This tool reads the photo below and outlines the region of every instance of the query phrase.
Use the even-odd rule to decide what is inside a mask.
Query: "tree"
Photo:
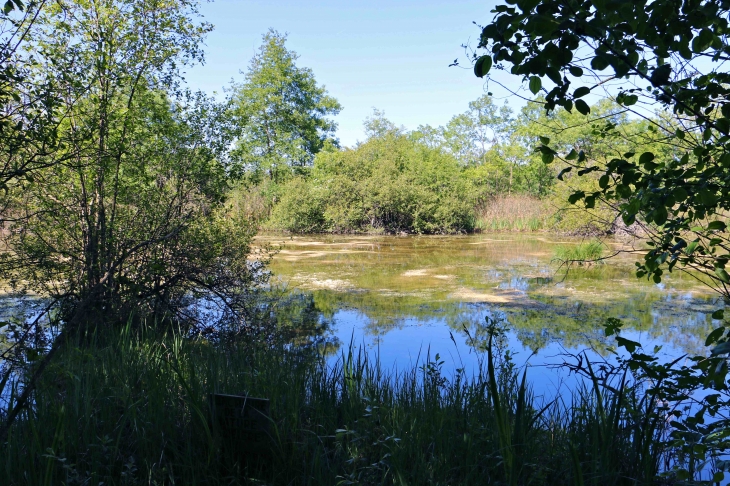
[[[61,321],[80,328],[124,321],[131,315],[192,325],[212,324],[211,317],[239,326],[247,326],[242,298],[256,271],[246,259],[253,230],[244,221],[235,223],[226,216],[224,204],[228,188],[226,155],[230,142],[226,109],[204,96],[180,90],[179,66],[202,60],[201,40],[211,27],[195,20],[197,2],[185,0],[79,0],[49,4],[38,19],[40,29],[30,45],[38,55],[38,67],[56,80],[66,115],[57,127],[58,161],[10,188],[11,211],[18,216],[3,236],[9,251],[1,254],[0,271],[19,289],[50,297]],[[220,305],[219,311],[206,315],[201,299],[209,305]]]
[[[722,296],[730,297],[730,277],[724,267],[730,260],[730,242],[724,217],[730,206],[730,154],[726,149],[730,134],[730,77],[723,68],[730,52],[727,35],[729,2],[716,0],[672,0],[635,2],[564,0],[522,0],[496,7],[494,20],[483,29],[479,47],[489,51],[476,60],[475,73],[484,77],[493,65],[523,78],[533,93],[544,92],[545,108],[551,110],[557,106],[586,115],[591,111],[583,97],[602,88],[634,116],[646,119],[655,143],[668,147],[663,158],[652,152],[617,154],[600,165],[588,162],[581,150],[563,152],[551,147],[547,137],[539,148],[546,163],[558,158],[583,173],[599,172],[600,188],[592,193],[576,192],[571,201],[584,200],[589,206],[599,197],[617,204],[626,225],[638,220],[647,224],[655,243],[637,272],[660,282],[663,270],[690,269],[703,273]],[[669,116],[651,117],[651,109],[666,110]],[[604,124],[606,134],[615,128],[609,120]]]
[[[24,180],[31,179],[34,172],[61,162],[59,158],[57,128],[64,114],[56,80],[46,72],[38,69],[39,58],[29,46],[40,30],[39,17],[46,7],[47,0],[30,1],[26,6],[19,0],[7,0],[0,12],[0,191],[0,224],[19,216],[8,212],[8,190]]]
[[[258,52],[251,61],[243,83],[233,85],[233,113],[240,132],[235,151],[239,172],[248,174],[254,181],[258,181],[265,175],[274,182],[283,181],[310,166],[314,157],[325,145],[326,141],[337,142],[332,138],[337,126],[327,117],[338,114],[342,107],[323,87],[318,85],[311,69],[296,67],[297,53],[286,49],[286,36],[270,29],[263,37],[263,42]]]
[[[590,160],[582,149],[557,147],[546,137],[538,147],[545,164],[560,159],[567,170],[578,169],[578,175],[597,173],[599,187],[592,191],[577,190],[569,197],[572,204],[582,200],[590,208],[599,198],[616,206],[626,224],[638,222],[648,229],[651,247],[636,273],[660,283],[664,271],[680,269],[696,271],[726,299],[730,299],[730,276],[725,268],[730,260],[730,237],[727,226],[730,195],[730,78],[724,63],[730,60],[729,14],[730,4],[727,0],[640,0],[632,3],[615,0],[515,0],[495,8],[493,21],[483,28],[479,46],[488,52],[475,58],[474,73],[483,78],[494,65],[522,78],[533,94],[544,93],[544,106],[549,112],[559,106],[587,115],[592,111],[584,97],[603,89],[631,114],[646,121],[645,141],[655,149],[615,154],[603,160]],[[650,380],[652,391],[674,403],[693,398],[692,390],[705,389],[690,416],[674,409],[672,440],[696,461],[722,456],[730,447],[728,360],[730,340],[723,325],[707,336],[706,345],[715,345],[711,355],[691,357],[689,366],[664,365],[637,350],[638,344],[621,337],[619,342],[632,354],[628,366]],[[680,481],[690,477],[695,461],[687,468],[678,464],[673,472]],[[598,131],[612,137],[617,125],[608,119]],[[720,460],[713,482],[722,482],[727,465]],[[606,335],[618,333],[619,321],[610,319]],[[722,309],[712,316],[722,319]]]

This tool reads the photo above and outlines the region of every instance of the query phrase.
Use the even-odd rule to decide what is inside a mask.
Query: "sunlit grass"
[[[499,232],[503,231],[522,232],[533,232],[548,229],[552,214],[544,203],[539,199],[524,195],[517,195],[511,196],[505,195],[491,199],[476,209],[476,221],[475,228],[482,232]]]
[[[560,261],[567,262],[589,263],[594,262],[603,256],[605,250],[605,246],[602,242],[594,240],[592,241],[569,246],[562,245],[555,247],[555,258]]]

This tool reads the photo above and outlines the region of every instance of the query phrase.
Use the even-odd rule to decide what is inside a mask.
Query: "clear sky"
[[[220,93],[233,79],[242,80],[241,70],[245,70],[261,41],[262,36],[270,27],[288,35],[287,47],[300,55],[298,66],[311,68],[318,82],[325,85],[330,94],[339,100],[344,109],[335,119],[339,126],[338,135],[343,145],[349,146],[364,138],[362,122],[376,108],[385,112],[386,117],[398,125],[414,130],[419,124],[444,125],[453,115],[466,111],[468,103],[486,92],[484,82],[473,75],[462,44],[477,45],[480,29],[471,22],[486,24],[492,17],[491,11],[496,1],[463,0],[456,2],[432,0],[330,0],[326,1],[282,0],[218,0],[201,5],[201,14],[216,27],[206,40],[207,63],[188,70],[186,77],[191,88]],[[448,66],[457,57],[467,69]],[[496,86],[491,86],[490,91],[497,95]],[[522,104],[515,101],[513,107]]]

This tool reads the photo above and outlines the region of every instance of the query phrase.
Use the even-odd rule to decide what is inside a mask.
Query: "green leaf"
[[[656,68],[652,73],[650,77],[650,80],[653,86],[657,87],[665,85],[669,83],[669,78],[671,74],[671,65],[665,64]]]
[[[543,145],[547,145],[546,146],[550,144],[550,138],[542,136],[539,136],[539,139]]]
[[[583,69],[577,66],[570,66],[569,69],[570,74],[574,76],[575,77],[579,77],[583,76]]]
[[[586,87],[579,87],[574,91],[573,95],[574,99],[580,98],[590,93],[590,88]]]
[[[572,167],[568,167],[563,169],[562,169],[558,175],[557,178],[558,179],[562,181],[563,181],[563,175],[572,171]]]
[[[713,207],[717,203],[717,199],[715,195],[709,190],[705,188],[700,190],[698,194],[701,203],[705,206],[709,207]]]
[[[569,196],[568,198],[568,202],[572,204],[576,204],[580,199],[584,198],[585,194],[584,191],[577,191]]]
[[[715,36],[709,29],[705,28],[700,31],[700,32],[692,41],[692,50],[696,53],[700,53],[704,51],[709,48]]]
[[[637,103],[638,101],[638,96],[633,94],[629,94],[624,96],[622,100],[622,104],[625,106],[631,106]]]
[[[605,333],[606,337],[619,334],[621,328],[623,324],[621,320],[613,317],[608,317],[604,326]]]
[[[605,189],[608,187],[610,179],[609,176],[604,174],[599,179],[599,186],[601,189]]]
[[[711,231],[717,230],[718,231],[723,231],[725,230],[727,226],[725,222],[719,221],[712,221],[712,222],[708,224],[707,229]]]
[[[667,208],[663,205],[656,208],[654,212],[654,223],[660,226],[666,222],[668,215]]]
[[[599,55],[595,57],[594,57],[591,62],[591,68],[595,70],[600,71],[606,69],[609,65],[608,59],[604,56],[603,55]]]
[[[730,275],[722,268],[715,268],[714,271],[718,278],[724,283],[730,283]]]
[[[554,154],[550,152],[544,152],[542,155],[542,159],[543,163],[548,164],[550,164],[554,159]]]
[[[564,158],[567,160],[576,160],[578,157],[578,153],[574,150],[576,149],[571,149],[571,150],[567,156]]]
[[[639,163],[643,165],[654,160],[655,156],[653,153],[649,152],[643,152],[639,159]]]
[[[730,342],[726,341],[717,345],[713,350],[712,348],[711,354],[714,356],[730,353]]]
[[[689,243],[685,251],[685,252],[687,255],[691,255],[697,247],[699,243],[700,242],[696,240]]]
[[[535,76],[531,76],[529,80],[529,88],[532,93],[536,95],[540,90],[542,86],[541,80],[539,77]]]
[[[474,72],[477,77],[483,77],[487,75],[490,70],[492,66],[492,58],[487,55],[480,57],[476,62],[474,68]]]
[[[583,115],[587,115],[590,113],[590,109],[588,105],[581,99],[577,99],[579,100],[575,100],[575,107],[577,111]]]
[[[687,199],[688,195],[687,191],[683,188],[682,187],[678,187],[673,190],[672,194],[676,202],[681,202]]]
[[[625,348],[629,353],[633,353],[637,348],[641,346],[638,342],[627,339],[620,336],[616,336],[616,340],[618,345]]]
[[[723,326],[712,331],[707,337],[705,342],[705,346],[709,346],[717,341],[721,338],[725,331],[725,327]],[[723,310],[716,310],[712,315],[712,319],[722,319]],[[716,313],[720,313],[720,317],[715,317]]]

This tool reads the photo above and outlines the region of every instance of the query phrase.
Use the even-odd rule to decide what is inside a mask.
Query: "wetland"
[[[534,385],[540,390],[540,383],[556,383],[558,371],[547,365],[561,362],[565,354],[587,351],[594,359],[608,356],[614,340],[605,338],[604,327],[608,316],[623,320],[626,336],[642,344],[665,359],[705,352],[704,339],[713,328],[712,312],[721,305],[717,296],[690,274],[676,271],[665,276],[660,284],[636,278],[634,262],[642,258],[639,250],[616,241],[604,240],[606,256],[621,250],[625,252],[597,264],[564,266],[556,257],[560,248],[580,245],[584,240],[548,234],[501,233],[461,236],[296,236],[258,235],[257,244],[278,250],[270,264],[273,284],[288,293],[308,296],[320,320],[328,325],[329,351],[362,345],[377,355],[383,366],[409,367],[429,353],[440,353],[447,370],[476,366],[479,355],[474,348],[483,343],[486,317],[503,321],[509,329],[508,345],[521,365],[529,360]]]

